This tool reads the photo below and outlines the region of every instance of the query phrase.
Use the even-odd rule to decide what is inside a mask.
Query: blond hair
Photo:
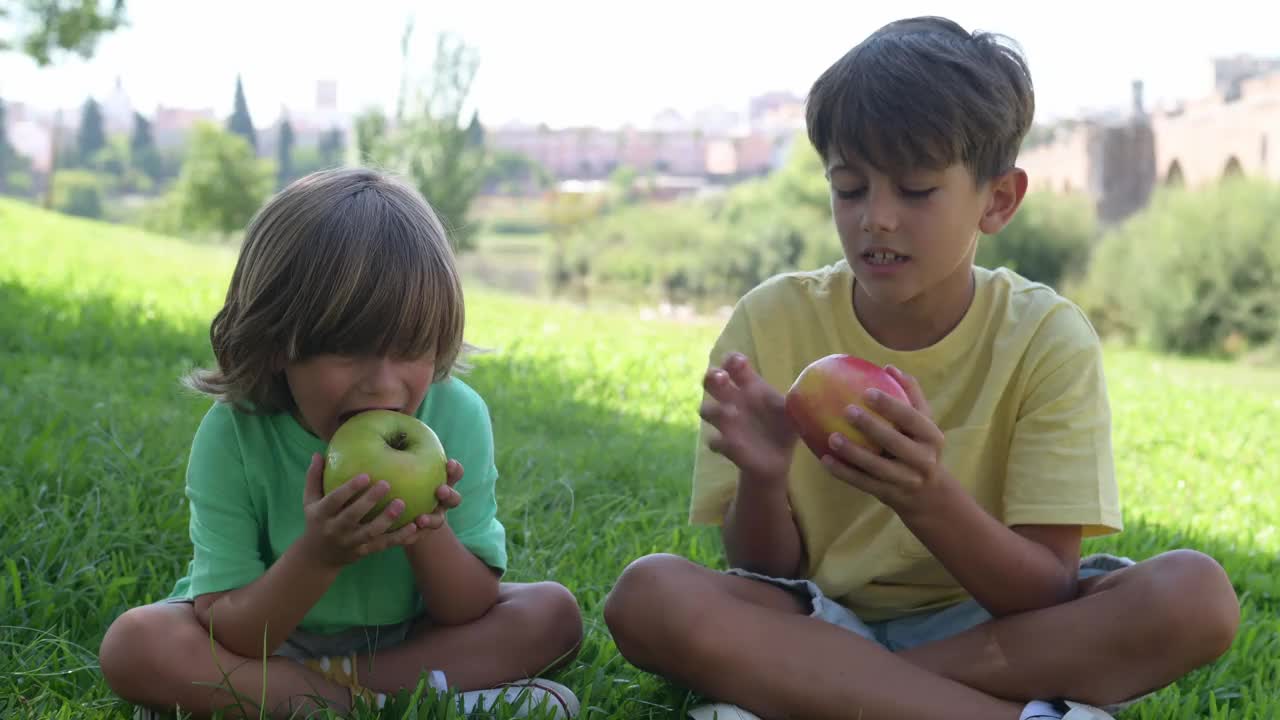
[[[284,379],[284,365],[322,354],[419,356],[435,353],[435,382],[465,368],[463,292],[448,237],[435,212],[416,190],[391,175],[361,167],[319,171],[296,181],[269,200],[251,221],[221,310],[215,315],[209,331],[217,368],[195,370],[183,379],[188,387],[246,411],[265,414],[292,411],[296,405]]]

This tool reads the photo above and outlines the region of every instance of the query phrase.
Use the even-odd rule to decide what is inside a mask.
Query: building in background
[[[1146,206],[1154,189],[1161,185],[1197,187],[1234,175],[1253,176],[1280,181],[1280,154],[1274,147],[1280,140],[1280,59],[1238,56],[1211,61],[1212,90],[1206,97],[1148,111],[1144,104],[1142,82],[1133,83],[1133,107],[1126,113],[1086,117],[1060,126],[1050,141],[1023,151],[1018,164],[1029,172],[1032,190],[1088,193],[1102,222],[1117,223]]]

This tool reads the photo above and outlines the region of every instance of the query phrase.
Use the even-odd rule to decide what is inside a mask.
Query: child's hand
[[[436,489],[437,506],[431,513],[420,515],[415,519],[416,526],[424,531],[415,541],[431,531],[438,529],[445,524],[445,513],[461,504],[462,498],[454,487],[463,475],[463,468],[457,460],[449,460],[446,467],[447,477],[446,484]]]
[[[712,367],[706,373],[703,384],[708,394],[699,411],[700,416],[719,432],[708,441],[709,448],[731,460],[746,476],[781,483],[785,482],[798,436],[785,412],[785,398],[761,378],[750,366],[746,357],[738,353],[730,353],[722,367]]]
[[[410,544],[417,540],[420,529],[416,522],[411,522],[396,530],[387,532],[391,525],[404,509],[404,501],[396,498],[378,515],[367,522],[361,521],[389,491],[389,484],[381,482],[371,485],[368,475],[361,474],[326,495],[323,489],[323,457],[316,453],[308,469],[304,497],[306,528],[300,542],[305,543],[307,556],[328,567],[340,568],[361,558],[393,546]]]
[[[832,435],[830,442],[834,455],[822,458],[823,465],[836,477],[876,497],[900,515],[919,512],[941,485],[953,480],[941,462],[944,435],[931,418],[931,412],[917,380],[890,365],[887,370],[903,387],[910,401],[909,405],[874,389],[868,392],[866,399],[870,407],[883,416],[884,421],[852,405],[847,410],[847,417],[869,440],[885,450],[883,454],[876,454],[838,433]]]

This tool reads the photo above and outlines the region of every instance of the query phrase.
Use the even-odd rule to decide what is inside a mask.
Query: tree
[[[388,124],[386,115],[378,108],[368,108],[355,119],[354,125],[355,145],[355,163],[360,166],[375,161],[375,154],[379,151],[377,146],[386,137]]]
[[[268,168],[256,158],[254,151],[243,137],[202,122],[193,131],[188,153],[174,191],[178,224],[184,229],[212,229],[227,236],[245,226],[271,190],[271,178]]]
[[[6,131],[5,112],[5,105],[3,99],[0,99],[0,192],[5,192],[8,188],[8,177],[13,165],[11,157],[15,157],[16,153],[9,142]]]
[[[531,190],[538,191],[549,188],[553,183],[551,173],[537,161],[519,152],[501,149],[495,149],[487,158],[483,181],[483,187],[490,192],[496,191],[507,194],[521,194]]]
[[[107,144],[101,111],[97,101],[90,97],[83,106],[80,125],[77,135],[76,156],[79,167],[91,167],[97,153],[108,145]]]
[[[470,205],[482,186],[486,172],[484,147],[475,140],[482,136],[477,115],[473,114],[468,125],[462,123],[463,114],[478,65],[478,53],[455,36],[443,33],[436,36],[435,54],[429,76],[424,79],[415,78],[410,51],[414,25],[410,21],[405,28],[401,45],[403,69],[394,130],[372,118],[357,127],[357,144],[368,143],[370,150],[357,148],[365,160],[404,173],[436,211],[448,229],[455,251],[471,248],[477,226],[467,222]]]
[[[100,178],[92,172],[84,170],[71,170],[59,173],[53,190],[54,206],[59,212],[75,216],[98,219],[103,216],[102,190]]]
[[[294,134],[291,124],[287,118],[283,118],[280,123],[277,154],[277,188],[283,188],[294,178],[293,159]]]
[[[133,131],[130,140],[130,165],[154,182],[159,180],[162,174],[162,160],[155,143],[150,122],[139,113],[135,112]]]
[[[0,37],[0,54],[16,47],[35,61],[40,68],[51,64],[58,51],[72,52],[87,60],[92,56],[101,37],[125,24],[125,0],[112,0],[109,10],[101,9],[97,0],[0,0],[0,25],[14,33],[10,38]],[[57,149],[61,117],[60,112],[55,116],[53,158],[48,173],[48,184],[44,199],[44,207],[52,207],[57,168]]]
[[[241,78],[237,74],[233,113],[227,120],[227,129],[245,139],[256,154],[257,148],[256,132],[248,109]]]
[[[483,147],[485,139],[485,131],[479,119],[478,111],[474,111],[467,127],[466,134],[467,142],[474,147]]]
[[[52,64],[56,52],[70,52],[87,59],[92,56],[101,37],[125,24],[125,0],[113,0],[105,10],[96,0],[10,0],[0,5],[0,20],[16,31],[12,38],[0,38],[0,52],[9,51],[16,47],[42,67]]]
[[[327,168],[341,165],[345,146],[345,140],[341,128],[333,128],[321,135],[318,144],[318,150],[323,166]]]

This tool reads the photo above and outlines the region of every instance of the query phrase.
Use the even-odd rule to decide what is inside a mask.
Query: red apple
[[[814,361],[801,372],[788,392],[785,401],[786,412],[796,425],[802,440],[818,458],[831,453],[829,439],[833,433],[841,433],[854,442],[878,454],[882,450],[857,430],[846,415],[846,409],[851,405],[856,405],[879,417],[866,406],[865,392],[873,387],[894,398],[909,403],[908,396],[900,384],[884,369],[861,358],[843,354],[832,354]]]

